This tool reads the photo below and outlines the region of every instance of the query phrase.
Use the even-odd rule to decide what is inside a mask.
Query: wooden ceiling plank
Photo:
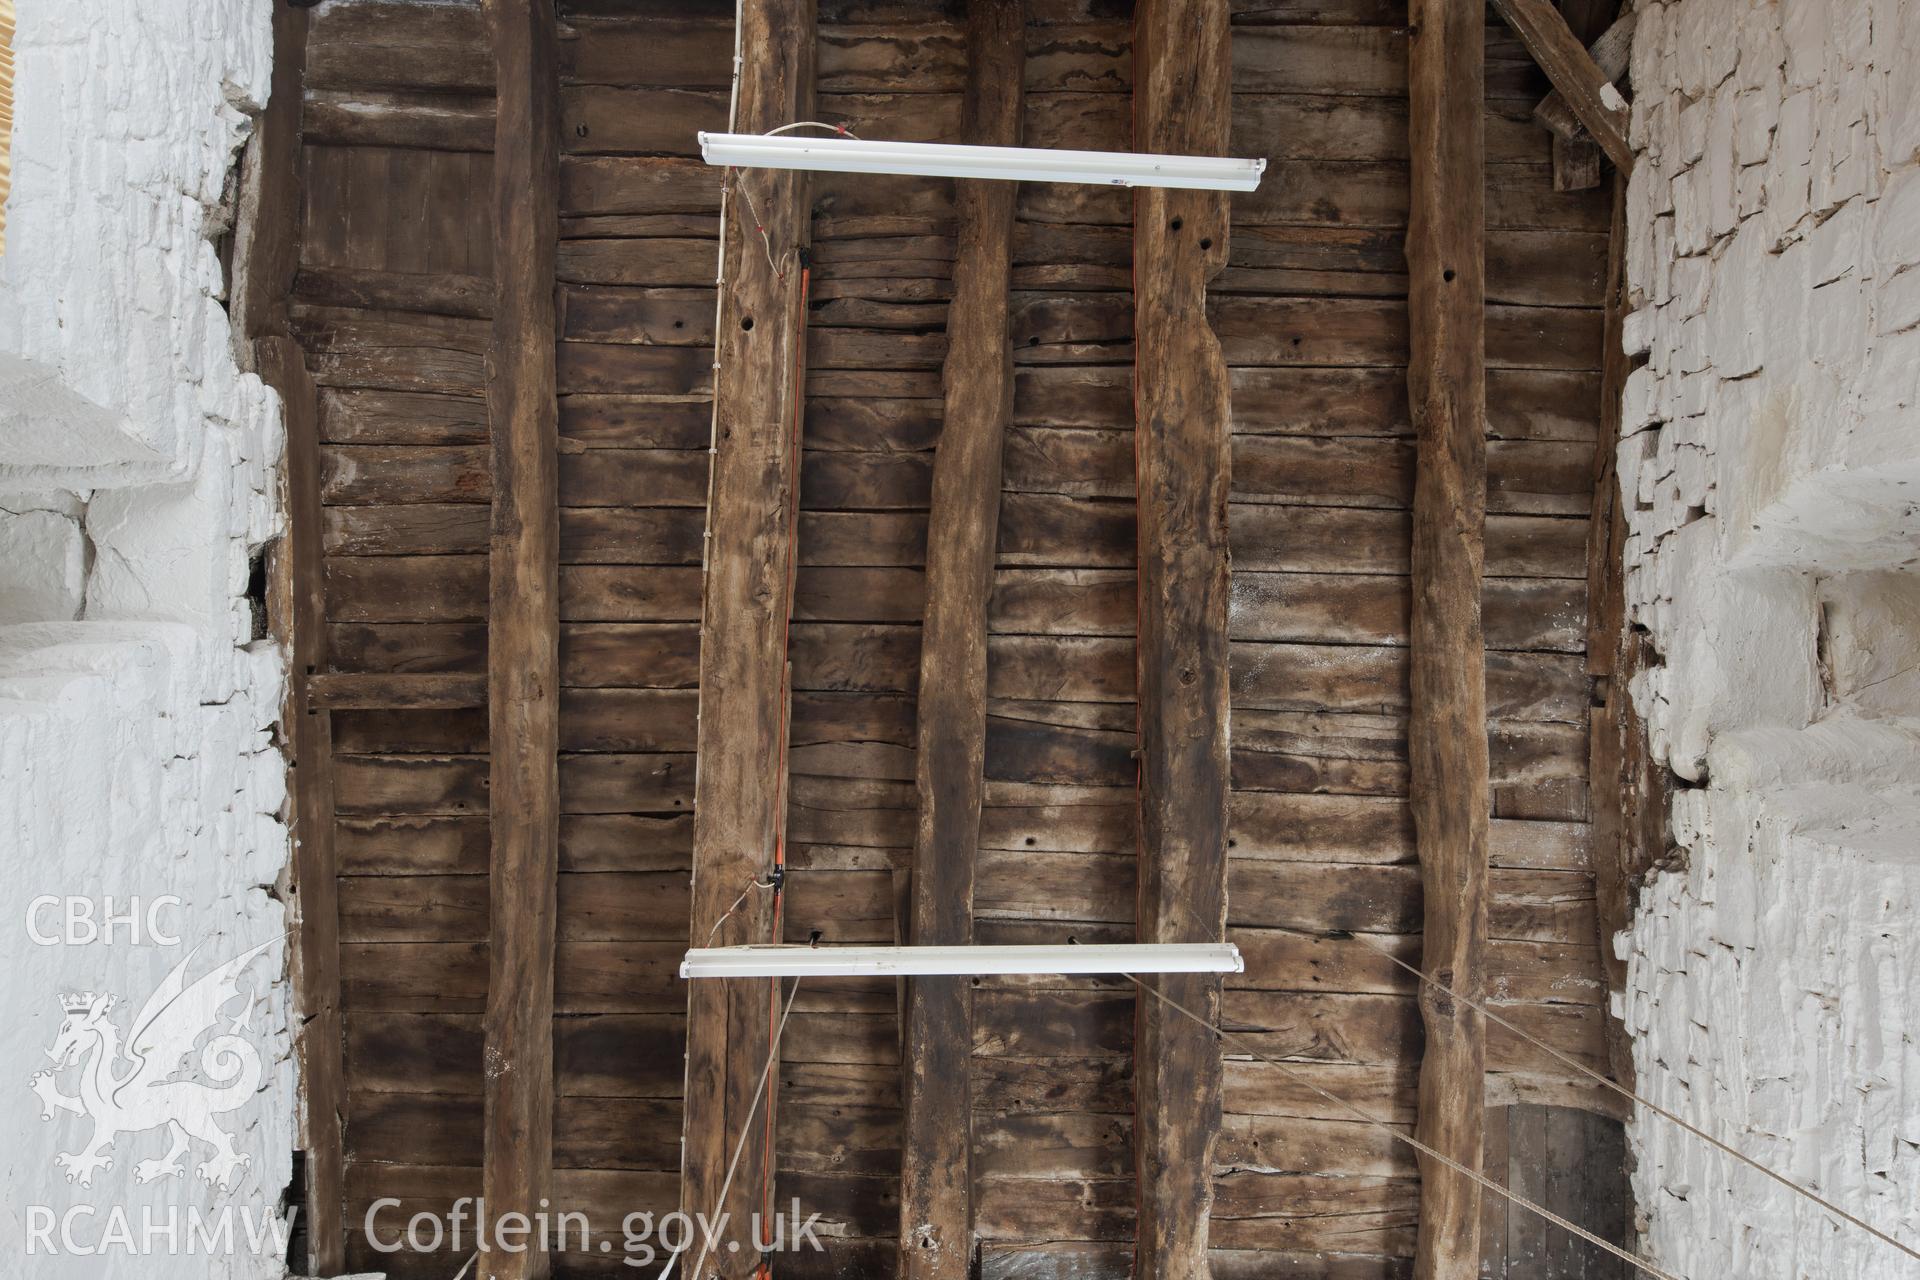
[[[1621,172],[1631,172],[1634,155],[1627,141],[1628,109],[1623,98],[1549,0],[1491,0],[1495,9],[1515,32],[1583,126]]]
[[[488,356],[487,392],[493,479],[488,625],[490,963],[485,1021],[484,1192],[490,1215],[537,1214],[553,1193],[553,1038],[559,814],[559,544],[554,293],[558,179],[556,35],[552,0],[497,0],[489,6],[498,89],[494,169],[496,289]],[[543,1280],[551,1267],[543,1242],[521,1252],[491,1251],[479,1269],[503,1280]]]
[[[1142,942],[1197,942],[1225,937],[1229,687],[1227,500],[1231,467],[1229,381],[1221,345],[1207,317],[1206,288],[1228,260],[1229,201],[1220,193],[1146,189],[1134,197],[1136,435],[1139,581],[1137,672],[1140,724],[1141,822],[1137,918]],[[1138,1221],[1136,1274],[1143,1280],[1199,1280],[1206,1277],[1213,1157],[1221,1116],[1222,1066],[1213,1035],[1163,1002],[1141,996],[1136,1035]],[[1134,27],[1136,146],[1146,152],[1223,155],[1228,153],[1231,71],[1226,0],[1147,0],[1137,9]],[[1221,987],[1216,975],[1166,975],[1153,982],[1169,999],[1211,1020],[1218,1019]]]
[[[1013,183],[980,181],[957,184],[957,244],[943,377],[944,415],[933,470],[916,754],[918,818],[911,878],[911,941],[922,946],[971,944],[975,857],[980,834],[987,713],[987,610],[993,586],[1005,436],[1012,416],[1014,383],[1009,314],[1016,191]],[[973,1230],[969,1066],[972,1048],[971,986],[964,976],[913,979],[907,988],[899,1275],[917,1280],[966,1280],[972,1270]],[[968,69],[962,140],[978,145],[1020,145],[1025,19],[1023,0],[972,0],[968,8]]]
[[[1489,755],[1486,746],[1485,655],[1481,611],[1486,493],[1485,420],[1483,38],[1480,10],[1448,0],[1414,0],[1410,25],[1411,214],[1407,245],[1411,350],[1409,392],[1418,450],[1412,531],[1411,692],[1409,727],[1410,793],[1424,896],[1423,967],[1443,983],[1476,1000],[1484,996],[1488,900]],[[1417,1137],[1468,1168],[1478,1167],[1484,1146],[1485,1028],[1478,1015],[1423,986],[1419,1003],[1426,1033],[1418,1102]],[[1477,1184],[1423,1157],[1415,1280],[1470,1280],[1477,1275],[1482,1206]]]
[[[802,254],[810,239],[810,180],[803,171],[739,170],[722,231],[726,261],[714,358],[715,423],[701,635],[690,944],[703,946],[775,941],[772,895],[748,890],[773,872],[786,792],[784,745],[789,679],[786,638],[792,603],[801,375],[806,365]],[[744,1280],[760,1259],[749,1225],[764,1204],[768,1135],[779,1081],[770,1075],[759,1112],[753,1104],[772,1041],[773,1013],[766,981],[690,983],[681,1209],[727,1220],[696,1280]],[[815,10],[812,0],[745,0],[741,15],[737,132],[760,133],[813,117]],[[739,1175],[725,1183],[733,1151],[744,1141]]]
[[[475,673],[347,672],[320,672],[306,680],[308,706],[332,709],[442,710],[485,706],[487,701],[487,676]]]

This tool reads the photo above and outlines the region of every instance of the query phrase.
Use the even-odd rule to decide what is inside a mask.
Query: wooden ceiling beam
[[[1551,143],[1554,190],[1562,192],[1593,189],[1600,185],[1603,156],[1598,145],[1574,119],[1572,132],[1567,137],[1554,132]],[[1589,47],[1610,20],[1615,7],[1611,0],[1554,0],[1574,36]],[[1564,108],[1564,100],[1555,92],[1550,95]],[[1536,106],[1535,121],[1544,124]]]
[[[1600,429],[1596,438],[1595,491],[1589,526],[1587,673],[1595,678],[1596,701],[1590,723],[1591,844],[1596,893],[1597,942],[1609,995],[1626,991],[1627,963],[1615,953],[1614,936],[1631,925],[1641,881],[1666,851],[1664,816],[1667,811],[1664,768],[1649,757],[1645,729],[1633,706],[1629,686],[1646,662],[1646,637],[1628,627],[1625,585],[1626,500],[1617,466],[1624,386],[1636,362],[1624,353],[1623,325],[1630,308],[1626,284],[1626,181],[1616,173],[1613,186],[1603,337]],[[1634,1087],[1630,1033],[1608,1004],[1606,1035],[1610,1073],[1622,1086]]]
[[[1634,156],[1627,140],[1629,111],[1625,100],[1549,0],[1492,0],[1493,7],[1516,33],[1576,117],[1621,172],[1631,172]]]
[[[558,138],[557,40],[552,0],[494,0],[489,5],[498,89],[494,165],[495,306],[488,347],[487,407],[492,455],[487,687],[489,758],[489,980],[484,1026],[485,1060],[483,1188],[489,1216],[539,1213],[552,1194],[553,1020],[558,864],[559,590],[555,274],[557,242]],[[536,1238],[525,1252],[491,1251],[478,1269],[502,1280],[539,1280],[551,1271],[545,1245]]]
[[[282,738],[288,758],[289,824],[294,834],[288,908],[294,943],[290,964],[296,1007],[296,1051],[302,1095],[300,1124],[309,1274],[327,1278],[345,1273],[345,1087],[331,713],[309,706],[309,685],[329,662],[318,397],[301,348],[289,331],[287,298],[300,255],[302,115],[308,25],[306,12],[281,0],[273,5],[273,69],[269,100],[243,162],[240,212],[235,225],[231,317],[240,360],[281,397],[285,435],[286,532],[269,554],[267,605],[273,633],[288,650],[288,675],[281,712]],[[6,190],[4,161],[0,161],[0,201]]]
[[[1480,9],[1451,0],[1414,0],[1410,15],[1410,144],[1412,188],[1407,246],[1410,338],[1409,394],[1418,452],[1413,506],[1409,740],[1410,794],[1424,894],[1423,966],[1440,981],[1476,1001],[1484,995],[1490,799],[1481,603],[1486,495],[1486,396],[1484,337],[1484,36]],[[1478,1168],[1483,1154],[1485,1027],[1477,1013],[1422,986],[1419,1002],[1426,1034],[1419,1085],[1416,1133],[1422,1142],[1468,1168]],[[1474,1182],[1423,1156],[1415,1280],[1473,1280],[1479,1270],[1480,1194]]]
[[[1637,29],[1638,13],[1630,11],[1613,22],[1587,48],[1599,71],[1611,82],[1618,81],[1629,68],[1633,32]],[[1564,94],[1557,87],[1537,104],[1533,114],[1538,123],[1562,139],[1586,137],[1582,123]]]
[[[302,1147],[305,1153],[306,1214],[311,1275],[329,1277],[345,1273],[344,1063],[331,713],[309,705],[310,672],[327,663],[317,397],[300,348],[289,336],[258,338],[254,345],[255,370],[282,398],[286,443],[287,533],[275,552],[272,575],[276,634],[289,646],[289,676],[281,717],[290,761],[288,787],[294,833],[291,911],[296,942],[292,970],[299,1015],[298,1054],[303,1098]]]
[[[956,184],[957,244],[943,374],[943,424],[934,462],[917,720],[918,821],[911,878],[910,941],[917,945],[963,945],[972,943],[975,858],[979,842],[987,713],[987,609],[993,583],[1005,433],[1012,417],[1014,383],[1009,318],[1016,183],[964,180]],[[971,1273],[973,1222],[969,1066],[972,1049],[971,985],[965,977],[925,977],[909,981],[905,1009],[904,1098],[899,1275],[917,1280],[966,1280]],[[968,9],[968,71],[962,141],[983,145],[1020,145],[1026,22],[1022,0],[971,0]]]
[[[1141,189],[1134,198],[1138,580],[1137,678],[1140,716],[1141,818],[1137,926],[1143,943],[1222,940],[1226,915],[1229,672],[1227,502],[1230,471],[1229,386],[1225,359],[1206,313],[1206,285],[1227,263],[1229,202],[1221,193]],[[1137,1176],[1140,1181],[1135,1273],[1143,1280],[1199,1280],[1206,1277],[1214,1150],[1223,1106],[1220,1048],[1207,1029],[1145,993],[1138,1002],[1135,1051]],[[1228,151],[1231,65],[1227,0],[1142,0],[1134,24],[1136,147],[1147,152],[1223,155]],[[1216,975],[1166,975],[1149,981],[1172,1001],[1213,1021],[1219,1015],[1221,983]]]
[[[783,826],[789,669],[785,636],[791,610],[805,348],[804,253],[810,237],[810,175],[794,170],[738,170],[721,229],[725,266],[716,341],[714,452],[711,461],[700,663],[690,937],[693,946],[777,942],[774,896],[751,888],[771,875]],[[760,1258],[749,1225],[763,1202],[778,1073],[768,1077],[759,1111],[753,1104],[772,1045],[774,994],[766,981],[706,981],[690,983],[681,1187],[682,1211],[728,1218],[696,1280],[742,1280]],[[815,7],[811,0],[745,0],[741,12],[737,132],[760,133],[813,116]],[[745,1134],[739,1170],[721,1203],[730,1159]]]

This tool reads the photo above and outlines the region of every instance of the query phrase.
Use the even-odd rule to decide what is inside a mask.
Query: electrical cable
[[[816,128],[830,132],[838,136],[842,136],[858,140],[858,136],[844,123],[837,124],[815,121],[798,121],[769,130],[760,136],[770,137],[777,136],[802,128]]]
[[[738,189],[754,229],[761,239],[770,270],[783,282],[787,274],[775,259],[768,230],[761,220],[750,190],[741,184]],[[776,136],[798,128],[817,128],[830,131],[840,136],[858,139],[847,126],[814,121],[801,121],[779,127],[759,136]],[[739,185],[739,171],[733,166],[727,166],[722,189]],[[725,224],[723,199],[722,222],[723,232]]]
[[[754,889],[777,889],[779,882],[778,877],[764,881],[751,880],[749,884],[715,922],[706,939],[706,945],[710,947],[714,938],[725,923],[739,908]]]
[[[1736,1149],[1706,1133],[1673,1113],[1649,1101],[1546,1044],[1478,1003],[1456,992],[1424,972],[1355,934],[1335,932],[1319,933],[1291,929],[1283,931],[1315,938],[1347,938],[1367,946],[1425,982],[1446,993],[1554,1058],[1677,1125],[1742,1163],[1915,1259],[1920,1259],[1920,1252],[1903,1244],[1892,1236],[1752,1159]],[[1437,1151],[1375,1119],[1351,1104],[1324,1090],[1279,1060],[1265,1054],[1171,999],[1133,975],[1127,974],[1130,981],[1173,1009],[1210,1030],[1223,1041],[1236,1044],[1263,1061],[1280,1068],[1318,1094],[1353,1114],[1361,1120],[1492,1191],[1510,1202],[1539,1215],[1550,1222],[1603,1249],[1659,1280],[1678,1280],[1652,1264],[1613,1245],[1456,1162]],[[779,938],[783,898],[781,890],[785,866],[784,830],[785,772],[783,767],[776,778],[780,794],[775,845],[775,875],[769,882],[754,881],[716,923],[708,939],[709,943],[722,925],[739,907],[754,887],[774,889],[774,937]],[[725,215],[730,193],[734,185],[734,171],[730,168],[721,190],[721,229],[716,276],[716,336],[724,304],[725,268]],[[790,638],[797,532],[798,486],[796,478],[789,514],[787,605],[783,636]],[[740,25],[736,5],[735,46],[729,108],[729,132],[736,129],[742,53],[740,42]],[[749,1116],[757,1109],[777,1057],[778,1042],[792,1008],[793,997],[790,993],[785,1010],[781,1013],[772,1044],[773,1050],[755,1093]],[[804,128],[816,128],[841,136],[856,137],[846,125],[814,121],[798,121],[767,131],[764,136],[775,136]],[[749,192],[744,187],[739,190],[754,226],[763,240],[770,268],[778,275],[783,275],[772,254],[769,234],[760,219]],[[773,1115],[769,1106],[767,1118],[766,1164],[763,1173],[767,1206],[771,1211],[773,1191]],[[736,1146],[721,1193],[723,1205],[744,1148],[747,1129],[743,1127],[741,1140]],[[1136,429],[1134,446],[1136,494],[1139,486],[1138,377],[1136,369],[1133,386]],[[780,757],[784,766],[789,733],[790,697],[783,705]],[[795,456],[798,456],[801,423],[800,404],[803,397],[796,393],[793,416]],[[799,306],[803,324],[810,280],[810,269],[803,265]],[[718,403],[716,396],[709,451],[714,453],[717,442]],[[779,1007],[779,978],[771,979],[771,1012]],[[1136,766],[1136,792],[1143,792],[1142,766]],[[756,1273],[763,1276],[771,1275],[769,1266],[763,1261]],[[705,1246],[695,1264],[695,1272],[705,1262]],[[659,1280],[667,1280],[673,1265],[671,1261]],[[796,369],[796,388],[804,374],[804,369]],[[717,335],[714,368],[719,372]],[[755,1240],[765,1251],[767,1242]],[[708,510],[711,506],[711,477]]]
[[[748,1137],[752,1131],[752,1121],[779,1058],[779,1045],[801,981],[795,978],[785,1008],[771,1035],[768,1059],[758,1081],[747,1114],[742,1122],[740,1137],[734,1148],[717,1200],[705,1221],[715,1221],[726,1201]],[[702,1246],[691,1271],[691,1280],[698,1280],[712,1242],[703,1226],[701,1227]],[[671,1256],[657,1280],[669,1280],[680,1253]]]
[[[1218,1038],[1279,1069],[1327,1101],[1334,1103],[1362,1122],[1491,1191],[1509,1203],[1530,1212],[1609,1253],[1656,1280],[1683,1280],[1645,1259],[1607,1241],[1533,1201],[1510,1190],[1375,1117],[1319,1086],[1305,1075],[1175,1001],[1141,979],[1124,974],[1135,986],[1212,1032]]]
[[[753,881],[717,920],[707,938],[708,945],[756,887],[773,891],[771,930],[774,942],[780,941],[783,917],[785,862],[786,767],[791,709],[791,660],[787,659],[779,741],[780,765],[776,786],[774,869],[769,881]],[[726,252],[729,200],[738,181],[736,171],[729,166],[721,184],[716,255],[713,376],[716,389],[710,418],[709,457],[717,456],[720,404],[717,389],[721,367],[720,355],[727,290]],[[789,530],[788,565],[783,626],[783,656],[790,638],[798,523],[798,473],[804,392],[803,344],[796,343],[793,421],[794,483],[788,518]],[[736,0],[732,65],[728,111],[728,132],[737,131],[743,60],[743,29],[741,0]],[[765,1161],[763,1170],[765,1217],[771,1219],[774,1200],[774,1113],[770,1102],[766,1118]],[[738,189],[752,224],[761,237],[770,270],[779,280],[785,278],[772,252],[770,237],[746,186]],[[703,531],[701,563],[703,576],[709,564],[715,469],[710,465],[706,507],[708,526]],[[796,333],[804,327],[811,272],[803,256]],[[812,126],[853,137],[847,126],[804,121],[775,128],[772,135]],[[723,1205],[753,1117],[751,1108],[720,1196]],[[775,1032],[772,1055],[755,1096],[756,1109],[777,1057],[779,1033]],[[779,1009],[780,979],[770,981],[769,1021]],[[770,1278],[771,1267],[764,1257],[755,1275]],[[665,1280],[672,1270],[672,1260],[660,1279]],[[765,1255],[768,1243],[755,1239]],[[780,1015],[779,1028],[784,1029],[786,1015]]]
[[[1349,931],[1332,931],[1316,934],[1308,930],[1284,929],[1280,931],[1318,938],[1345,939],[1361,943],[1430,986],[1475,1011],[1561,1063],[1674,1124],[1746,1166],[1916,1260],[1920,1260],[1920,1251],[1908,1246],[1891,1235],[1716,1138],[1671,1111],[1651,1101],[1539,1039],[1477,1001],[1461,993],[1357,933]]]
[[[1777,1172],[1747,1154],[1708,1133],[1678,1115],[1582,1063],[1505,1018],[1486,1005],[1458,991],[1354,930],[1312,930],[1271,924],[1262,928],[1316,941],[1351,941],[1361,944],[1438,991],[1468,1007],[1550,1057],[1613,1092],[1641,1106],[1790,1191],[1913,1259],[1920,1260],[1920,1252],[1847,1210]],[[1196,925],[1205,926],[1183,903],[1179,903]]]

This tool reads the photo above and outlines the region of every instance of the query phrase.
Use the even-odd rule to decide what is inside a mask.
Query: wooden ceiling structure
[[[1621,1147],[1610,1094],[1391,964],[1403,957],[1590,1068],[1623,1070],[1604,1006],[1645,811],[1620,812],[1618,779],[1641,767],[1619,699],[1618,524],[1611,472],[1620,222],[1597,158],[1628,159],[1619,104],[1582,45],[1606,25],[1601,5],[1371,0],[743,0],[735,129],[826,119],[870,137],[1270,156],[1253,196],[754,171],[723,180],[697,161],[693,134],[728,123],[735,11],[697,0],[509,0],[463,5],[338,0],[314,13],[277,5],[275,97],[247,165],[250,213],[236,253],[235,328],[287,403],[289,529],[274,569],[275,625],[289,646],[307,1246],[311,1272],[452,1276],[466,1252],[385,1250],[408,1215],[484,1193],[489,1215],[580,1208],[615,1246],[485,1253],[483,1274],[621,1276],[624,1214],[730,1213],[702,1276],[747,1277],[762,1259],[742,1223],[772,1202],[824,1215],[826,1248],[773,1255],[776,1276],[1465,1278],[1611,1274],[1459,1174],[1415,1163],[1399,1132],[1618,1237]],[[673,968],[685,946],[765,941],[1237,941],[1247,973],[1120,980],[1023,978],[684,984]],[[1532,117],[1547,89],[1584,132],[1550,136]],[[365,1215],[384,1196],[402,1204],[369,1240]]]

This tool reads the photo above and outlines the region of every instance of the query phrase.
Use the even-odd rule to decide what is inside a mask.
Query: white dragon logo
[[[222,1007],[241,993],[238,975],[276,939],[259,945],[187,985],[185,976],[192,952],[169,972],[135,1016],[123,1052],[119,1028],[108,1018],[115,998],[90,992],[62,996],[65,1019],[47,1055],[56,1066],[33,1074],[30,1085],[44,1105],[43,1120],[63,1111],[92,1118],[94,1129],[84,1148],[55,1156],[68,1181],[89,1187],[96,1171],[114,1167],[110,1151],[118,1137],[166,1126],[172,1143],[164,1158],[138,1161],[133,1173],[140,1184],[182,1174],[191,1138],[213,1147],[213,1156],[196,1166],[198,1176],[225,1191],[252,1159],[235,1151],[232,1138],[214,1118],[238,1108],[257,1092],[263,1074],[258,1049],[238,1033],[246,1030],[251,1003],[202,1049],[199,1066],[212,1083],[179,1077],[182,1063],[203,1035],[216,1028]],[[61,1093],[54,1075],[80,1063],[79,1088],[75,1097]]]

